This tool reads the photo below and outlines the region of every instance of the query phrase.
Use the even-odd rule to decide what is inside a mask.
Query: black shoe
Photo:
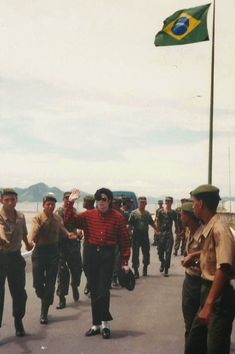
[[[169,277],[168,270],[165,270],[164,275],[165,277]]]
[[[90,291],[88,285],[89,284],[87,284],[84,289],[84,294],[87,295],[91,292]]]
[[[111,333],[110,329],[106,328],[103,328],[102,331],[102,335],[103,339],[109,339],[111,334]]]
[[[48,319],[47,315],[41,315],[40,318],[40,324],[47,325],[48,323]]]
[[[40,323],[44,325],[48,324],[48,315],[49,305],[42,304],[41,309]]]
[[[72,286],[72,290],[73,296],[74,301],[77,302],[79,299],[79,294],[78,287],[74,286]]]
[[[85,334],[85,336],[89,336],[87,337],[94,336],[100,334],[100,328],[96,329],[97,330],[90,328]]]
[[[59,299],[59,303],[56,308],[57,309],[62,309],[66,307],[66,298],[64,296],[60,296]]]
[[[138,269],[135,269],[134,271],[134,275],[135,279],[139,279],[139,273]]]
[[[17,337],[23,337],[25,336],[25,332],[21,318],[19,321],[19,319],[15,319],[15,327],[16,331],[15,333]]]

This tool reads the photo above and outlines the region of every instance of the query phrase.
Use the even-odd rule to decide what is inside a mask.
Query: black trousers
[[[143,264],[144,266],[148,266],[150,263],[150,244],[148,234],[138,235],[133,234],[132,245],[132,265],[134,269],[138,269],[140,264],[139,259],[139,254],[140,248],[141,248],[143,256]]]
[[[186,273],[185,274],[185,278],[183,283],[182,294],[182,309],[185,325],[185,340],[187,340],[194,319],[199,309],[200,304],[201,282],[201,277],[199,276],[193,276]]]
[[[87,272],[88,282],[90,287],[91,299],[92,321],[93,325],[100,325],[102,321],[109,321],[113,319],[109,311],[110,303],[110,290],[115,256],[115,246],[100,246],[86,245],[85,250],[86,263],[87,267]]]
[[[35,289],[37,296],[42,300],[42,304],[48,306],[52,304],[54,298],[55,286],[58,268],[58,261],[59,257],[58,246],[53,244],[54,245],[46,245],[40,246],[36,245],[32,255],[32,262],[33,282],[33,286]]]
[[[4,303],[5,289],[5,283],[6,277],[8,282],[9,288],[13,303],[13,316],[18,319],[22,319],[25,314],[27,295],[25,289],[25,267],[26,263],[20,252],[10,252],[8,253],[0,253],[0,326],[1,328],[2,320]]]
[[[68,250],[60,250],[59,259],[58,271],[57,284],[57,290],[56,292],[58,296],[64,296],[68,294],[70,277],[71,277],[71,286],[77,287],[80,285],[82,270],[82,263],[80,245],[75,248]]]

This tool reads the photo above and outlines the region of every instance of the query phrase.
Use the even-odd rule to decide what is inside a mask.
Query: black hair
[[[95,192],[94,198],[95,196],[95,200],[100,200],[101,198],[101,194],[105,194],[111,202],[113,199],[113,194],[111,190],[103,187],[99,189]]]
[[[210,192],[206,193],[202,193],[195,195],[195,198],[203,201],[208,209],[214,212],[216,212],[220,199],[220,198],[218,193],[213,193]]]

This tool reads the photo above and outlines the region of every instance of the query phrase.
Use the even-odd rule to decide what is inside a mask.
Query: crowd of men
[[[0,211],[0,328],[1,326],[4,303],[4,285],[7,278],[12,299],[16,336],[23,337],[25,332],[22,320],[25,314],[27,295],[25,289],[25,261],[21,254],[21,242],[23,241],[27,250],[32,250],[32,264],[33,286],[41,304],[40,323],[45,326],[48,322],[48,310],[53,303],[57,279],[56,293],[59,297],[58,310],[65,308],[70,282],[74,301],[79,301],[79,286],[83,270],[87,280],[84,292],[91,297],[92,324],[85,334],[88,337],[101,334],[104,339],[109,339],[111,335],[110,322],[113,318],[110,312],[110,288],[125,278],[131,291],[134,287],[134,281],[140,277],[140,249],[143,263],[142,276],[147,277],[150,258],[149,224],[154,230],[154,243],[157,247],[160,264],[160,271],[165,277],[169,276],[173,246],[175,257],[179,251],[183,257],[182,265],[186,270],[182,293],[182,307],[185,323],[185,354],[228,354],[230,350],[230,339],[235,311],[235,296],[230,281],[234,274],[235,254],[235,241],[228,226],[224,224],[216,212],[220,198],[218,188],[211,185],[202,185],[191,192],[190,199],[182,199],[180,208],[172,210],[173,198],[169,196],[158,202],[159,206],[154,217],[146,210],[147,200],[144,196],[138,198],[138,208],[132,211],[130,198],[114,198],[110,189],[99,188],[94,195],[87,195],[83,201],[84,212],[78,212],[74,207],[74,203],[80,196],[79,190],[64,193],[63,206],[56,210],[56,197],[50,193],[43,198],[43,211],[33,218],[31,231],[28,236],[24,214],[16,210],[17,194],[13,189],[7,188],[2,191],[1,196],[2,209]],[[131,253],[133,274],[128,264]],[[173,234],[173,224],[175,232],[175,240]],[[81,257],[81,241],[83,252]]]

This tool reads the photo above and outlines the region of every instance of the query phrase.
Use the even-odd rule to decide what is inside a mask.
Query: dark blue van
[[[135,193],[131,191],[112,191],[114,199],[115,198],[122,198],[120,199],[130,198],[132,203],[131,207],[131,211],[138,208],[138,203],[137,198]]]

